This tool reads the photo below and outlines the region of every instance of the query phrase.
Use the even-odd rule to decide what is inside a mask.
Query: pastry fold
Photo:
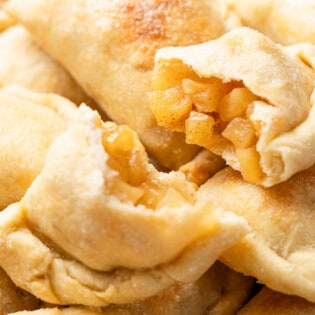
[[[308,64],[279,46],[257,31],[244,27],[233,30],[217,39],[202,44],[185,47],[169,47],[160,49],[156,55],[154,72],[152,76],[152,90],[150,98],[150,106],[159,124],[171,130],[175,130],[185,133],[187,142],[204,147],[220,155],[235,169],[240,170],[245,180],[266,186],[270,186],[286,180],[296,173],[311,166],[315,161],[315,134],[314,130],[315,110],[315,72]]]
[[[35,93],[21,87],[15,86],[8,86],[0,90],[0,200],[0,211],[11,203],[19,201],[23,197],[24,193],[41,170],[49,147],[56,136],[65,131],[72,116],[77,108],[73,103],[62,97],[55,94]]]
[[[160,173],[148,162],[148,158],[137,136],[129,127],[109,122],[103,123],[97,113],[83,105],[79,109],[68,130],[55,139],[48,152],[43,169],[20,202],[10,206],[0,213],[0,264],[17,284],[45,301],[58,304],[77,304],[101,306],[111,303],[128,303],[154,295],[178,282],[191,282],[196,280],[212,265],[222,252],[237,241],[249,231],[246,221],[233,214],[212,207],[207,198],[200,198],[195,185],[186,180],[181,172]]]
[[[315,166],[311,168],[297,174],[285,182],[272,187],[266,188],[245,182],[238,172],[229,167],[219,172],[200,188],[205,195],[212,199],[214,206],[221,207],[227,211],[230,211],[246,219],[253,231],[225,251],[220,259],[234,270],[254,277],[273,290],[288,294],[300,296],[315,303],[315,253],[314,249],[315,235],[314,231],[315,217],[314,207],[315,201]]]
[[[178,283],[157,295],[135,303],[123,305],[109,305],[111,306],[95,309],[83,306],[71,307],[45,307],[32,312],[23,312],[14,313],[15,315],[30,314],[52,314],[77,315],[81,314],[92,315],[121,315],[125,314],[132,315],[148,314],[153,315],[195,315],[208,314],[232,315],[244,305],[253,291],[254,279],[242,275],[233,271],[221,263],[217,261],[213,266],[196,281],[189,283]]]
[[[311,43],[315,44],[315,32],[314,28],[315,18],[315,8],[313,0],[305,0],[301,1],[291,0],[267,0],[263,1],[249,0],[227,0],[230,4],[230,8],[236,12],[244,24],[250,27],[258,30],[276,42],[286,45],[301,43]]]
[[[249,302],[246,306],[237,313],[237,315],[253,315],[251,314],[260,315],[268,314],[287,315],[311,315],[315,313],[315,304],[307,301],[299,297],[288,295],[282,294],[278,292],[273,291],[265,287],[253,298]]]
[[[17,287],[16,286],[4,271],[0,268],[0,315],[6,315],[10,313],[21,311],[29,311],[34,310],[40,307],[41,302],[33,296],[27,292]]]
[[[40,48],[34,41],[32,37],[22,25],[16,25],[8,28],[0,34],[0,86],[15,85],[19,85],[36,92],[45,93],[55,93],[63,96],[69,99],[78,105],[83,102],[90,104],[91,100],[83,91],[69,74],[55,61]]]
[[[228,11],[225,10],[220,1],[192,0],[176,1],[147,0],[109,1],[94,1],[82,0],[78,1],[62,0],[47,2],[33,0],[16,0],[7,2],[5,7],[20,23],[24,24],[41,45],[46,50],[68,70],[84,89],[105,111],[111,119],[120,124],[128,124],[138,133],[149,152],[161,165],[170,169],[176,169],[181,165],[189,161],[198,151],[196,147],[185,143],[183,135],[169,131],[157,125],[148,105],[149,78],[153,65],[155,51],[159,48],[171,45],[186,45],[198,43],[218,37],[231,27]],[[228,26],[224,25],[227,19]]]

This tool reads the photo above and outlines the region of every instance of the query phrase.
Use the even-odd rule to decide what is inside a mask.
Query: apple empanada
[[[315,304],[314,304],[303,299],[302,298],[290,295],[285,295],[278,292],[273,291],[267,288],[263,288],[253,299],[251,299],[247,305],[236,314],[239,315],[264,315],[268,314],[283,315],[315,315]]]
[[[243,23],[248,26],[256,29],[263,33],[276,42],[286,45],[307,42],[315,44],[315,5],[313,0],[305,0],[301,1],[295,0],[266,0],[262,1],[252,0],[226,0],[231,4],[231,8],[239,15]]]
[[[285,182],[268,188],[249,183],[243,180],[240,173],[229,167],[219,172],[200,188],[199,192],[203,191],[204,196],[212,200],[214,206],[230,211],[246,219],[253,230],[225,252],[220,259],[233,269],[256,278],[262,283],[274,290],[289,294],[300,296],[315,303],[315,252],[314,248],[315,238],[315,213],[314,209],[315,201],[315,165],[310,168],[295,175]]]
[[[78,1],[60,0],[48,2],[33,0],[15,0],[7,2],[6,9],[20,22],[26,26],[39,43],[67,69],[93,99],[105,110],[109,117],[116,122],[130,125],[138,134],[151,155],[162,165],[171,169],[176,169],[181,165],[189,161],[198,151],[197,147],[186,144],[183,135],[169,131],[157,125],[148,105],[149,77],[153,67],[155,51],[159,48],[171,45],[188,45],[216,38],[230,28],[230,20],[220,1],[194,0],[172,1],[150,0],[93,1],[83,0]]]
[[[95,315],[142,315],[146,314],[151,315],[199,315],[206,314],[231,315],[241,308],[246,303],[253,291],[254,279],[242,275],[231,270],[223,264],[216,262],[212,267],[195,282],[189,283],[178,283],[157,295],[135,303],[124,305],[113,305],[95,310],[87,307],[65,307],[40,309],[29,314],[49,314],[80,315],[78,314]],[[18,315],[27,314],[26,312],[19,312]]]
[[[41,302],[33,296],[27,292],[15,286],[15,285],[5,272],[0,268],[0,315],[6,315],[10,313],[27,310],[34,310],[40,306]]]
[[[200,44],[186,47],[169,47],[158,50],[155,61],[155,68],[152,77],[152,90],[150,98],[150,105],[159,125],[174,130],[185,133],[186,142],[204,147],[223,157],[233,168],[239,170],[247,181],[269,186],[284,181],[294,174],[311,166],[315,161],[315,133],[314,129],[315,117],[315,73],[313,69],[257,31],[244,27],[232,31],[215,40]]]
[[[0,210],[4,209],[8,205],[13,202],[19,201],[25,192],[42,168],[47,151],[54,138],[66,129],[71,116],[76,111],[76,106],[66,99],[54,94],[45,94],[35,93],[20,87],[15,86],[11,86],[0,89],[0,195]]]
[[[42,50],[34,41],[30,34],[20,24],[6,29],[0,35],[0,86],[15,85],[19,85],[34,91],[44,93],[54,93],[59,94],[71,100],[77,104],[84,102],[88,104],[92,102],[90,99],[83,91],[69,74],[55,61]]]
[[[17,285],[50,303],[63,304],[78,304],[100,306],[110,303],[127,303],[155,295],[177,282],[192,282],[197,280],[227,248],[236,242],[249,231],[246,221],[233,214],[212,207],[207,198],[200,198],[196,185],[186,180],[182,172],[160,173],[148,161],[148,157],[135,132],[128,127],[110,122],[103,123],[97,113],[82,105],[77,112],[68,130],[54,140],[49,150],[43,169],[19,203],[13,204],[0,213],[0,264]]]

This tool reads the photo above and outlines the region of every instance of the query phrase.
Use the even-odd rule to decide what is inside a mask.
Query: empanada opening
[[[167,61],[162,60],[159,69],[152,76],[152,90],[150,96],[150,105],[158,124],[172,130],[185,133],[187,143],[201,146],[219,155],[225,152],[234,151],[238,159],[242,174],[247,181],[260,183],[264,175],[259,162],[260,157],[256,148],[257,142],[260,135],[262,126],[250,118],[254,110],[256,101],[262,101],[268,104],[266,100],[254,94],[246,87],[242,81],[233,80],[226,82],[218,77],[201,78],[187,65],[175,60]]]
[[[175,173],[171,174],[158,172],[156,168],[151,164],[143,146],[135,132],[126,125],[120,125],[110,122],[106,122],[103,129],[102,142],[104,149],[108,154],[107,166],[118,173],[110,187],[110,195],[116,196],[120,201],[130,203],[136,206],[142,206],[153,211],[167,204],[178,205],[183,204],[188,202],[192,204],[194,200],[195,185],[186,183],[183,176],[181,177]],[[170,188],[170,180],[172,183],[172,188]]]

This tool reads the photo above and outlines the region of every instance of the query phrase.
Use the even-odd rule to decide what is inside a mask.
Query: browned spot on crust
[[[121,31],[119,39],[126,49],[130,49],[133,53],[131,62],[137,66],[148,69],[152,68],[154,55],[157,49],[166,46],[181,46],[199,43],[219,36],[223,31],[220,23],[218,23],[218,17],[214,11],[205,3],[193,0],[146,0],[142,1],[138,0],[127,0],[120,3],[113,14],[114,24],[117,29]]]

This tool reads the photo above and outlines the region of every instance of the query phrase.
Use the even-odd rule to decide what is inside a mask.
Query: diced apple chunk
[[[185,122],[186,134],[186,142],[190,144],[196,144],[206,148],[208,148],[211,146],[212,136],[214,132],[214,128],[215,122],[214,118],[206,114],[192,111],[189,117]]]
[[[255,146],[251,146],[251,147],[244,149],[236,149],[236,154],[240,164],[240,167],[241,173],[244,179],[249,182],[254,183],[259,183],[261,182],[264,175],[260,165],[259,162],[260,157],[258,152],[257,151]]]
[[[222,81],[216,78],[209,78],[211,79],[206,79],[202,82],[198,82],[190,79],[183,79],[182,82],[183,89],[186,94],[189,95],[194,105],[199,112],[204,112],[209,113],[215,111],[218,105],[220,100],[223,96],[224,90]]]
[[[247,119],[237,117],[239,118],[233,118],[227,126],[222,133],[222,135],[226,138],[231,141],[236,148],[247,148],[254,145],[257,141],[257,138],[255,134],[255,130]]]
[[[244,115],[249,104],[258,99],[258,97],[252,93],[245,87],[241,87],[239,88],[235,88],[230,92],[223,97],[222,98],[218,107],[218,111],[220,118],[224,121],[229,121],[236,117],[242,116]]]
[[[176,86],[167,90],[160,90],[152,92],[150,96],[150,106],[153,113],[157,121],[157,125],[163,126],[171,130],[176,131],[184,131],[184,122],[186,118],[188,118],[190,112],[192,108],[192,102],[190,98],[185,94],[180,86]]]
[[[176,86],[180,84],[184,78],[190,77],[193,78],[197,78],[196,74],[187,66],[178,61],[161,61],[160,67],[158,71],[153,71],[151,78],[151,86],[153,90],[165,90]]]

